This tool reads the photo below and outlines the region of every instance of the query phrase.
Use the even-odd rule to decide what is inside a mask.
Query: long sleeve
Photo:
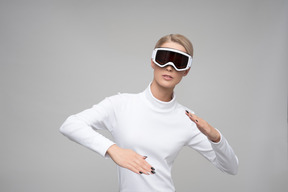
[[[196,133],[192,140],[188,145],[188,146],[194,149],[204,156],[207,159],[213,163],[216,167],[222,171],[232,175],[236,175],[238,172],[238,159],[229,143],[228,142],[223,135],[219,132],[221,136],[221,140],[217,143],[215,143],[207,139],[207,137],[198,130],[197,131],[197,135]]]
[[[121,167],[118,168],[119,176],[119,191],[156,191],[175,192],[175,187],[171,176],[172,172],[173,163],[183,145],[187,145],[199,152],[221,170],[231,174],[236,174],[238,169],[238,160],[225,138],[221,134],[221,139],[219,143],[214,143],[208,140],[206,136],[200,132],[196,126],[184,113],[187,108],[177,103],[174,96],[173,100],[169,102],[163,102],[156,99],[152,94],[149,86],[145,91],[139,94],[122,94],[109,97],[93,107],[68,118],[61,127],[60,131],[69,138],[74,141],[95,151],[106,158],[106,151],[114,142],[102,136],[96,130],[103,129],[108,130],[113,136],[114,141],[121,147],[133,150],[138,154],[148,156],[147,162],[157,170],[155,174],[148,176],[138,175],[128,169]]]
[[[106,99],[91,108],[74,115],[72,115],[66,119],[66,120],[60,128],[60,132],[71,140],[76,142],[96,152],[102,156],[106,158],[106,152],[110,146],[114,144],[114,142],[105,137],[96,131],[100,129],[105,129],[111,132],[115,123],[115,117],[113,108],[111,103],[107,97]]]

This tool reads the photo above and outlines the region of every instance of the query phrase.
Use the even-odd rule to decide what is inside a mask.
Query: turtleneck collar
[[[151,91],[151,82],[144,92],[144,95],[146,99],[150,105],[153,109],[158,111],[165,112],[172,111],[174,108],[176,104],[176,97],[174,93],[173,94],[173,99],[168,102],[161,101],[154,97]]]

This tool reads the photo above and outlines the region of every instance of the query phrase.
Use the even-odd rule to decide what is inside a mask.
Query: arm
[[[234,175],[236,175],[238,171],[238,159],[234,152],[232,148],[227,141],[219,131],[210,125],[204,120],[194,114],[190,113],[186,110],[186,115],[197,125],[198,131],[193,138],[193,142],[189,142],[189,146],[193,148],[199,152],[209,160],[219,169],[224,172]]]
[[[101,129],[105,129],[111,131],[113,128],[113,123],[115,122],[113,113],[113,109],[108,99],[103,100],[103,101],[89,109],[83,111],[75,115],[72,115],[66,119],[66,120],[60,128],[60,132],[71,140],[98,153],[99,154],[104,157],[106,156],[106,152],[110,146],[115,143],[97,132],[96,130]]]
[[[129,149],[124,149],[119,147],[112,141],[97,132],[98,129],[105,129],[111,132],[115,126],[116,120],[115,113],[111,103],[109,99],[105,99],[105,100],[89,109],[86,110],[75,115],[70,116],[63,124],[60,128],[60,132],[71,140],[96,152],[104,157],[110,157],[116,164],[120,166],[128,169],[138,174],[144,174],[149,175],[150,173],[154,174],[156,170],[147,163],[146,158]]]

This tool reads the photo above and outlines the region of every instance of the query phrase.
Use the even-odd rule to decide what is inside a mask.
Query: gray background
[[[68,116],[90,107],[108,96],[121,92],[137,93],[145,89],[152,78],[150,59],[154,45],[161,36],[171,33],[182,33],[194,43],[195,53],[192,69],[176,90],[178,101],[192,109],[200,116],[222,131],[234,149],[240,160],[239,174],[235,176],[224,174],[191,149],[184,148],[177,159],[173,171],[173,175],[177,191],[188,192],[188,191],[281,192],[287,190],[287,118],[288,56],[288,3],[283,0],[251,0],[237,1],[233,0],[171,1],[56,1],[28,1],[0,0],[0,84],[1,88],[0,113],[0,188],[1,192],[100,191],[117,191],[117,180],[116,167],[111,159],[106,160],[85,148],[68,140],[59,133],[59,127]]]

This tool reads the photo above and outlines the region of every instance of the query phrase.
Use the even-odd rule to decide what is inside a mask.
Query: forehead
[[[186,53],[186,52],[185,48],[181,45],[175,42],[166,42],[162,44],[161,47],[166,48],[170,48],[178,50]]]

